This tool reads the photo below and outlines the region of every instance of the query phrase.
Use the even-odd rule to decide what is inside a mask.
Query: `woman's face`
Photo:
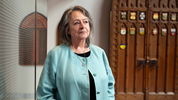
[[[69,21],[69,27],[68,34],[72,35],[71,36],[72,41],[76,41],[75,40],[79,41],[84,40],[89,36],[90,32],[90,28],[88,18],[80,11],[74,11],[73,13],[72,11]]]

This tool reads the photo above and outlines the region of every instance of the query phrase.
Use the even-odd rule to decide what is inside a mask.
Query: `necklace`
[[[85,66],[85,59],[84,59],[83,58],[83,62],[77,54],[78,59],[82,62],[82,66]],[[84,50],[84,56],[83,57],[85,58],[85,49]]]
[[[85,58],[84,60],[83,58],[83,62],[77,54],[77,56],[80,61],[81,61],[83,67],[84,65],[85,67],[85,63],[86,59],[85,61],[86,57],[85,56],[85,47],[84,50],[84,56],[83,57]],[[74,49],[73,45],[72,48]]]
[[[82,66],[85,66],[85,62],[84,62],[85,60],[83,59],[83,61],[80,59],[80,57],[77,55],[77,56],[82,63]],[[85,54],[84,54],[85,55]],[[85,56],[84,56],[85,57]]]

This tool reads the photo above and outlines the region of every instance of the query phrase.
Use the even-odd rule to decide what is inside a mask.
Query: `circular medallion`
[[[124,46],[126,45],[122,43],[121,45],[120,43],[120,47],[121,49],[125,49],[126,46]]]

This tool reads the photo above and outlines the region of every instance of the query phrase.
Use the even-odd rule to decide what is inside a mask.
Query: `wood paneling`
[[[116,82],[115,88],[116,90],[116,100],[174,100],[178,99],[178,38],[177,31],[178,27],[178,23],[177,21],[178,17],[177,15],[175,20],[171,20],[172,13],[176,13],[178,15],[178,4],[178,0],[113,0],[112,5],[112,20],[110,38],[110,62],[111,66]],[[132,12],[136,12],[136,19],[131,19],[130,17]],[[145,12],[145,19],[143,20],[140,19],[140,13]],[[174,36],[171,35],[171,30],[172,28],[176,29],[176,35]],[[121,34],[121,29],[126,27],[126,35]],[[143,35],[139,34],[140,28],[144,28],[145,32]],[[153,13],[158,13],[158,18],[156,21],[153,17]],[[135,34],[130,34],[130,28],[135,28]],[[126,11],[126,17],[127,18],[123,19],[121,13]],[[126,48],[121,50],[120,46],[121,44],[125,44]],[[167,13],[167,19],[163,19],[163,13]],[[157,29],[157,35],[153,35],[153,29]],[[162,34],[162,29],[166,29],[167,34]],[[142,61],[146,65],[139,65],[138,61]]]

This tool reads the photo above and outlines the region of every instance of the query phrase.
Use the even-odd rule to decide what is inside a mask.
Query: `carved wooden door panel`
[[[116,81],[115,88],[116,95],[116,100],[174,100],[178,99],[178,65],[178,48],[177,33],[178,25],[177,21],[178,7],[178,0],[113,0],[112,5],[112,19],[110,39],[110,64]]]
[[[115,87],[116,95],[116,100],[144,100],[146,87],[146,65],[145,61],[147,53],[147,44],[146,46],[147,41],[146,34],[148,30],[147,19],[147,10],[148,10],[146,6],[148,2],[145,0],[139,0],[141,1],[133,0],[113,0],[113,4],[112,25],[111,27],[112,31],[110,35],[111,40],[110,42],[111,46],[110,51],[110,63],[115,77],[116,83]],[[138,63],[139,60],[139,65]]]
[[[177,32],[178,27],[177,20],[178,4],[178,0],[153,0],[149,2],[149,7],[148,12],[150,13],[149,16],[149,23],[148,46],[148,55],[147,53],[149,63],[148,64],[148,69],[147,86],[147,91],[148,91],[146,96],[147,100],[178,100],[178,70],[177,65],[178,67],[178,61],[177,57],[178,51]],[[157,29],[157,34],[155,34]]]

